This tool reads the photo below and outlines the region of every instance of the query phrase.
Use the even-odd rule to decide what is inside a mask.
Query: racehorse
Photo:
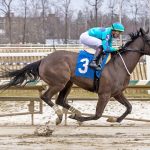
[[[93,85],[93,80],[88,78],[78,77],[75,74],[75,70],[78,53],[74,52],[66,51],[57,51],[40,60],[27,65],[21,69],[12,71],[7,70],[3,71],[0,77],[2,78],[6,77],[11,78],[9,82],[3,85],[0,85],[0,89],[6,89],[12,86],[19,86],[17,85],[23,86],[27,83],[34,80],[40,79],[46,82],[48,86],[47,91],[41,95],[41,99],[54,109],[58,117],[56,122],[57,124],[61,123],[63,114],[61,110],[59,109],[58,105],[62,106],[74,114],[69,117],[81,122],[91,120],[96,120],[101,117],[103,112],[106,105],[109,101],[112,96],[119,102],[126,107],[126,111],[119,117],[114,121],[120,122],[132,111],[132,107],[128,100],[124,96],[123,92],[127,87],[130,79],[130,75],[133,71],[141,56],[145,54],[150,56],[150,39],[148,36],[148,31],[146,32],[141,28],[135,33],[130,34],[131,39],[123,46],[119,53],[113,56],[112,58],[105,67],[99,80],[99,88],[97,92],[98,96],[98,101],[97,103],[95,115],[91,116],[82,116],[81,112],[67,103],[66,99],[72,87],[73,83],[82,88],[86,90],[94,92]],[[52,96],[59,92],[59,94],[54,104],[51,100]],[[84,67],[88,67],[85,64]]]

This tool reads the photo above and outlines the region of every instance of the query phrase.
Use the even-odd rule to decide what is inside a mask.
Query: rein
[[[139,53],[146,54],[146,52],[144,52],[144,48],[140,50],[132,49],[127,49],[127,47],[122,47],[121,51],[116,53],[120,56],[120,57],[127,72],[130,77],[131,75],[131,74],[128,68],[127,67],[125,62],[121,54],[121,53],[129,51],[127,52],[134,52]],[[145,48],[145,43],[144,46]]]
[[[127,72],[130,77],[131,75],[131,74],[127,67],[123,58],[119,52],[118,53],[122,61]]]
[[[145,47],[145,42],[146,42],[144,38],[142,36],[143,42],[144,40],[144,45],[142,49],[139,50],[135,49],[128,49],[128,48],[124,46],[123,45],[121,51],[116,53],[120,56],[120,57],[128,74],[130,77],[131,75],[131,74],[127,67],[125,62],[121,54],[121,53],[125,52],[129,51],[127,52],[132,52],[141,53],[142,55],[146,54],[150,54],[149,53],[144,51]]]

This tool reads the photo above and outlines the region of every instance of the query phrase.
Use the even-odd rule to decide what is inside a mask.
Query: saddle
[[[99,58],[97,64],[100,64],[101,62],[102,70],[100,71],[98,71],[89,67],[89,61],[90,63],[93,59],[94,55],[84,50],[80,50],[80,52],[79,52],[76,64],[75,75],[79,77],[88,78],[93,80],[93,89],[96,93],[98,91],[99,85],[99,80],[101,76],[103,70],[105,66],[108,61],[109,59],[110,61],[110,55],[111,54],[107,53],[104,55],[102,55],[100,59]]]

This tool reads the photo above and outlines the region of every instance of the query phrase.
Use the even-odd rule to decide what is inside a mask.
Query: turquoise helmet
[[[113,23],[111,27],[112,27],[112,30],[123,32],[125,29],[123,25],[121,23],[117,22],[115,23]]]

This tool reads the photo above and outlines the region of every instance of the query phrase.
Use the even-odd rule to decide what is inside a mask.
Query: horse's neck
[[[141,54],[137,52],[124,52],[126,53],[122,54],[122,56],[128,69],[130,72],[131,73],[132,73],[138,62],[140,60]]]
[[[122,56],[128,69],[130,72],[131,73],[132,73],[137,64],[140,59],[140,57],[143,55],[139,52],[135,52],[136,49],[137,51],[141,49],[142,49],[143,45],[143,42],[142,37],[141,39],[140,37],[136,39],[126,48],[132,50],[130,51],[126,51],[126,52],[122,54]],[[133,48],[133,53],[132,51]]]

